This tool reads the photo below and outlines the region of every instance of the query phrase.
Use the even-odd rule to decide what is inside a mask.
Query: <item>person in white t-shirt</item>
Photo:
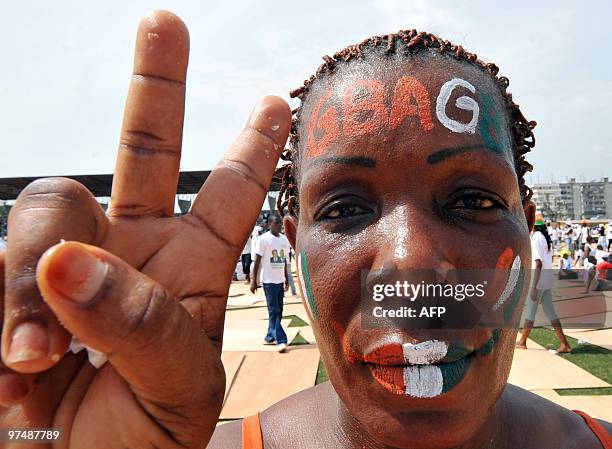
[[[533,326],[537,309],[539,303],[541,303],[544,311],[554,328],[560,343],[557,353],[567,353],[571,352],[571,348],[564,333],[559,319],[556,314],[552,301],[552,290],[554,281],[552,269],[553,267],[553,254],[551,241],[546,228],[542,221],[536,221],[535,230],[531,238],[533,279],[531,292],[526,302],[527,312],[526,310],[525,320],[520,340],[516,345],[517,348],[526,349],[527,340]]]
[[[250,237],[251,243],[251,252],[250,279],[255,278],[257,285],[260,285],[259,279],[258,277],[259,273],[255,272],[254,274],[254,265],[253,261],[254,261],[256,257],[255,250],[257,240],[264,230],[260,225],[256,225],[253,230]]]
[[[264,339],[264,344],[276,344],[279,352],[285,352],[287,348],[287,336],[281,325],[281,321],[283,309],[284,292],[288,290],[289,286],[287,275],[287,262],[289,255],[290,245],[286,237],[280,233],[282,224],[280,217],[272,214],[268,219],[270,231],[263,234],[256,240],[255,251],[254,273],[258,273],[261,266],[261,279],[266,299],[269,316],[269,322],[268,331]],[[255,293],[258,287],[255,274],[251,279],[251,292]]]
[[[556,225],[553,228],[551,225],[552,232],[551,237],[553,245],[553,249],[557,249],[559,245],[560,236],[559,235],[559,231]]]
[[[594,253],[595,259],[596,257],[597,264],[601,263],[607,260],[610,255],[610,252],[606,251],[602,245],[598,244],[596,249]]]
[[[252,240],[252,236],[249,236],[241,255],[241,259],[242,269],[246,279],[246,283],[250,285],[250,275],[252,259],[251,254]]]
[[[582,267],[585,258],[584,257],[584,252],[580,247],[576,252],[576,256],[574,262],[574,267]]]

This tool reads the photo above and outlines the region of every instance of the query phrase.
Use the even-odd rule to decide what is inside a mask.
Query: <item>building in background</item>
[[[534,193],[533,200],[546,217],[552,220],[577,219],[593,219],[612,218],[612,183],[607,177],[598,181],[578,182],[573,177],[569,182],[561,183],[549,183],[535,184],[532,188]]]

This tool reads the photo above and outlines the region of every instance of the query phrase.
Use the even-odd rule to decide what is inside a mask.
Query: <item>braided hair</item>
[[[532,165],[526,161],[525,156],[535,145],[535,138],[533,132],[537,122],[527,120],[507,89],[509,82],[508,78],[498,75],[499,69],[495,64],[482,62],[477,55],[466,51],[461,47],[427,32],[418,32],[414,29],[400,31],[398,33],[368,38],[356,45],[349,46],[337,52],[332,56],[323,56],[324,61],[310,78],[304,81],[302,86],[290,92],[290,98],[300,98],[300,106],[292,111],[292,124],[289,136],[289,146],[282,152],[281,159],[288,162],[277,169],[273,179],[280,184],[280,191],[277,200],[277,208],[283,216],[286,209],[289,214],[297,217],[299,213],[297,171],[299,156],[299,141],[298,130],[301,119],[302,107],[310,87],[317,78],[327,73],[331,74],[338,64],[346,64],[352,60],[364,58],[364,49],[382,50],[386,56],[400,51],[412,55],[429,49],[436,50],[441,54],[451,55],[456,59],[470,62],[489,75],[498,87],[508,112],[513,143],[513,153],[515,168],[518,179],[520,192],[523,202],[530,201],[533,192],[525,183],[525,174],[533,169]]]

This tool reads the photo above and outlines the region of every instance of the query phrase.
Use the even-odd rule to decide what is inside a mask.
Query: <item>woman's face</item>
[[[534,213],[533,205],[522,205],[513,159],[507,114],[501,95],[490,78],[471,64],[429,54],[406,57],[369,55],[365,61],[354,60],[313,83],[303,105],[300,128],[299,219],[286,218],[286,232],[298,255],[302,291],[331,382],[348,410],[374,438],[387,445],[406,448],[418,441],[420,447],[449,447],[466,440],[482,426],[491,407],[501,394],[509,374],[516,330],[480,328],[456,330],[406,329],[390,326],[373,329],[361,325],[361,269],[430,269],[442,274],[457,270],[529,267],[530,260],[529,225]],[[499,296],[509,282],[506,277],[491,288]],[[465,353],[452,356],[449,348],[463,347]],[[512,310],[520,314],[522,296]]]

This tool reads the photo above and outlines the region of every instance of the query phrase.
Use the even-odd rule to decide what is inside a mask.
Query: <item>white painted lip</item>
[[[404,379],[406,395],[419,398],[432,398],[442,394],[443,386],[443,378],[442,373],[439,367],[430,365],[422,366],[409,366],[404,369]]]
[[[402,344],[404,356],[408,364],[413,365],[428,365],[438,363],[446,356],[448,349],[448,344],[442,341],[434,340],[429,340],[421,342],[415,344],[407,343]]]
[[[359,358],[366,362],[383,366],[401,366],[405,367],[434,365],[442,361],[447,355],[449,344],[443,341],[435,340],[427,340],[417,343],[387,342],[376,346],[376,349],[368,352]],[[389,352],[389,347],[396,348]]]

